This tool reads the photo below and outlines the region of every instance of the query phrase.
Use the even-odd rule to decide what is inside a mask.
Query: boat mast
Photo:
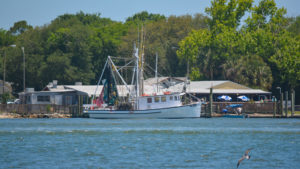
[[[138,50],[139,52],[138,48],[135,47],[135,51],[136,63],[136,69],[135,67],[136,71],[136,95],[135,104],[135,108],[137,111],[139,107],[138,98],[140,96],[139,93],[139,59]]]
[[[143,25],[142,24],[141,37],[138,29],[138,43],[137,47],[135,46],[134,45],[135,49],[136,65],[136,109],[139,109],[138,97],[142,95],[143,95],[144,91],[144,79],[143,75],[144,57],[144,44],[145,38]]]
[[[140,94],[139,89],[139,80],[140,82],[139,78],[140,80],[139,75],[139,59],[138,50],[139,52],[138,48],[135,47],[135,51],[136,63],[136,95],[137,99],[140,95],[139,92]]]
[[[189,73],[189,59],[187,56],[187,71],[186,78],[184,86],[184,93],[187,93],[187,88]]]
[[[184,86],[184,91],[183,92],[185,93],[184,100],[185,105],[187,102],[187,88],[188,84],[189,70],[189,59],[187,56],[187,71],[186,78]]]
[[[144,79],[143,75],[144,69],[144,52],[145,34],[144,27],[142,24],[141,30],[142,28],[141,33],[139,47],[140,50],[138,54],[139,54],[139,65],[138,69],[140,73],[139,74],[139,95],[141,96],[144,92]]]
[[[156,64],[155,71],[156,85],[156,93],[158,93],[158,74],[157,76],[158,72],[157,69],[158,71],[158,54],[156,51]]]

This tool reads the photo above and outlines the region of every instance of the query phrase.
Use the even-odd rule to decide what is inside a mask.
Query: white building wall
[[[44,93],[42,94],[39,93],[36,93],[32,94],[30,99],[31,101],[26,104],[51,104],[62,105],[63,101],[62,103],[63,98],[62,100],[62,95],[45,94]],[[49,96],[50,98],[50,100],[48,101],[40,101],[38,100],[38,96]]]

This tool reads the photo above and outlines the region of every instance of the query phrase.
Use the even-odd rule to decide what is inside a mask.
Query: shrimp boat
[[[144,93],[143,72],[144,65],[143,58],[139,56],[138,48],[135,48],[134,56],[131,58],[120,58],[124,60],[124,66],[117,66],[113,60],[117,58],[108,56],[103,70],[97,85],[95,96],[97,90],[101,91],[99,97],[93,97],[93,103],[88,105],[84,105],[84,113],[88,115],[89,118],[110,119],[119,119],[126,118],[124,119],[139,118],[199,118],[201,113],[201,104],[200,100],[192,101],[187,101],[185,92],[176,92],[153,90],[155,93]],[[125,68],[129,68],[131,71],[131,79],[127,79],[122,76],[122,73]],[[155,75],[157,79],[157,56],[156,59],[156,66]],[[116,63],[121,63],[120,61]]]

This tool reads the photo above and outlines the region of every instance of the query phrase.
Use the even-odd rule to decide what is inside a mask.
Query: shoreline
[[[25,114],[21,115],[16,113],[0,113],[0,119],[6,119],[23,118],[72,118],[72,115],[70,114],[52,113],[50,114]]]
[[[25,118],[76,118],[69,114],[56,113],[44,114],[25,114],[9,113],[0,113],[0,119],[6,119]],[[254,113],[252,114],[248,114],[248,118],[296,118],[300,118],[300,116],[299,114],[293,115],[295,116],[288,115],[287,117],[279,115],[277,115],[274,117],[273,114]],[[214,113],[213,113],[211,117],[212,118],[218,118],[223,117],[224,114]],[[200,118],[206,118],[203,114]],[[237,115],[235,114],[230,114],[233,115]],[[83,116],[82,118],[84,118]]]
[[[277,114],[275,116],[272,114],[256,113],[251,114],[253,113],[249,114],[246,114],[249,116],[246,118],[300,118],[300,115],[298,114],[293,115],[295,116],[291,116],[291,114],[290,114],[286,117],[285,115],[281,115]],[[222,116],[226,114],[223,114],[217,113],[212,113],[211,117],[213,118],[224,117]],[[227,114],[228,115],[237,115],[235,114]],[[203,117],[205,118],[204,115]]]

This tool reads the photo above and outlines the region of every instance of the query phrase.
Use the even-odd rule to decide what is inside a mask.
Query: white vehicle
[[[13,101],[7,101],[7,104],[20,104],[20,99],[16,99]]]

